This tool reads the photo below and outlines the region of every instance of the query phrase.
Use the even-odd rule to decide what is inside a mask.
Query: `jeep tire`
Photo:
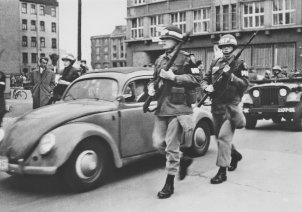
[[[301,102],[296,106],[295,111],[293,117],[294,130],[297,131],[302,131],[302,102]]]
[[[246,120],[246,124],[245,128],[248,129],[255,129],[257,122],[257,118],[252,116],[247,115],[245,116]]]

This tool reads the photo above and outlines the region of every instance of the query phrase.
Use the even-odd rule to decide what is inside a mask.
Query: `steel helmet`
[[[160,40],[161,39],[173,39],[177,41],[182,41],[183,37],[182,31],[177,27],[173,25],[172,26],[168,26],[164,28],[161,32]]]
[[[281,73],[281,67],[279,65],[275,65],[272,69],[274,71],[280,71]]]
[[[220,39],[218,45],[219,48],[222,48],[224,46],[233,46],[235,49],[237,46],[237,42],[236,38],[233,35],[229,34],[225,34],[227,35],[223,35]]]

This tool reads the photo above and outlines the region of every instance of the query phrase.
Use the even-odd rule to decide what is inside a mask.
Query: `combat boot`
[[[192,164],[193,160],[192,158],[185,156],[184,156],[180,159],[180,163],[179,174],[178,176],[179,180],[183,180],[187,175],[188,169],[188,167]]]
[[[215,177],[214,177],[210,180],[211,184],[219,184],[227,180],[226,169],[226,167],[220,167],[218,171],[218,172]]]
[[[174,193],[174,177],[176,176],[172,175],[167,175],[167,178],[165,184],[163,188],[157,195],[159,199],[163,199],[168,198]]]
[[[228,171],[233,171],[237,168],[238,162],[242,159],[242,155],[237,151],[236,150],[232,150],[231,157],[232,159],[231,160],[230,167],[228,167]]]

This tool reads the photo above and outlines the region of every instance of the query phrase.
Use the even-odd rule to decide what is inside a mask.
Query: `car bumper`
[[[288,114],[289,113],[293,113],[295,112],[295,108],[293,107],[283,107],[281,108],[243,108],[243,113],[246,114],[257,114],[274,113],[284,113]]]
[[[22,174],[39,175],[53,175],[56,173],[57,169],[57,167],[43,167],[29,166],[25,166],[17,164],[10,164],[9,163],[7,172],[13,174]]]

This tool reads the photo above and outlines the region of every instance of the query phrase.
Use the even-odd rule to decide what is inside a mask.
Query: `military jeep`
[[[275,80],[269,80],[253,81],[250,83],[256,83],[248,89],[247,93],[245,93],[242,100],[243,106],[243,112],[246,118],[246,129],[255,129],[257,122],[257,120],[264,119],[268,120],[271,119],[276,123],[280,123],[283,117],[287,122],[292,123],[293,129],[296,131],[302,131],[302,77],[296,77],[290,79],[286,78]]]

